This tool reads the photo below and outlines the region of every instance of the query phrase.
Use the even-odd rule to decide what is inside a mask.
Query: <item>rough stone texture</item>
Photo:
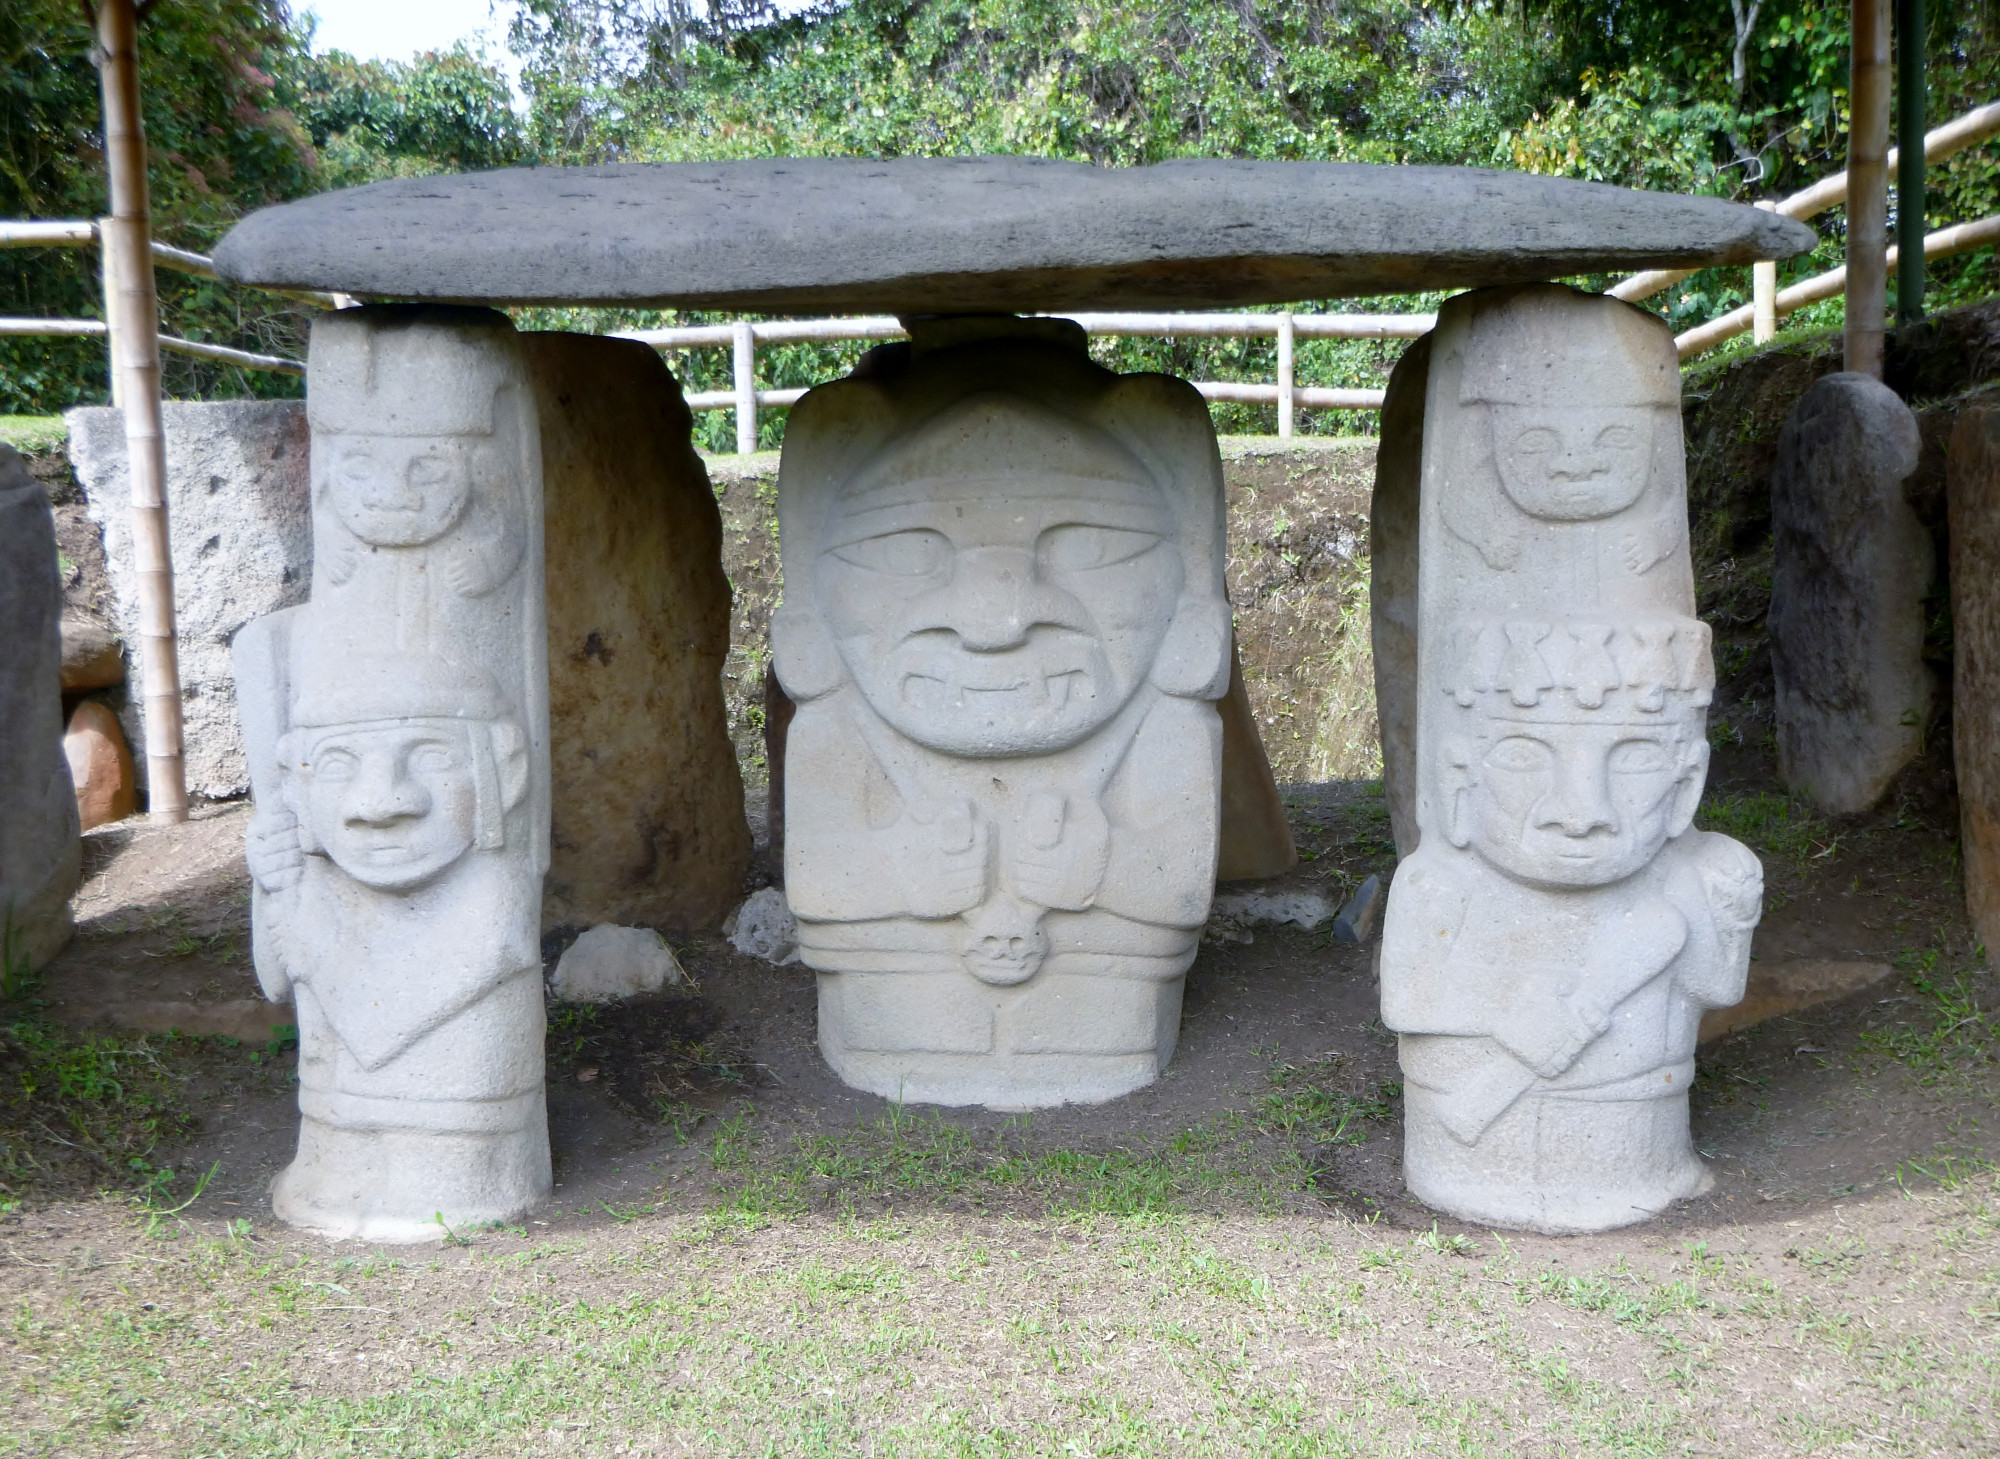
[[[767,886],[746,898],[725,923],[723,931],[738,952],[780,965],[798,961],[797,946],[797,925],[781,890]]]
[[[1371,632],[1376,714],[1379,731],[1385,796],[1399,858],[1416,851],[1420,837],[1416,813],[1416,771],[1419,505],[1431,336],[1412,342],[1393,369],[1380,416],[1375,483],[1370,512]]]
[[[123,650],[115,635],[102,625],[84,617],[65,615],[61,620],[62,663],[61,686],[65,693],[107,688],[123,683],[126,677]]]
[[[603,924],[585,930],[562,954],[550,982],[550,992],[559,1000],[581,1003],[612,1002],[686,982],[686,976],[672,950],[654,929]]]
[[[1815,242],[1805,225],[1741,205],[1521,174],[1453,168],[1183,159],[1130,169],[1020,157],[780,160],[525,169],[391,181],[306,198],[251,214],[214,251],[219,274],[235,281],[437,301],[576,303],[783,312],[1005,312],[1073,308],[1185,308],[1412,292],[1659,267],[1688,267],[1799,255]]]
[[[678,387],[654,350],[637,342],[545,332],[521,337],[537,397],[545,488],[553,801],[552,861],[544,898],[544,925],[637,924],[685,931],[717,925],[739,897],[750,852],[742,785],[728,730],[721,677],[729,645],[730,585],[722,566],[720,517],[703,466],[689,443],[690,418]]]
[[[1205,405],[1186,383],[1159,376],[1116,376],[1088,362],[1081,331],[1064,321],[943,321],[902,350],[877,352],[866,372],[810,393],[789,422],[778,498],[788,598],[771,622],[776,670],[798,707],[787,738],[785,884],[805,961],[819,972],[821,1051],[848,1084],[900,1100],[1020,1108],[1106,1100],[1157,1079],[1177,1039],[1182,981],[1208,910],[1217,855],[1221,726],[1214,704],[1228,689],[1231,637],[1223,579],[1223,503],[1219,457]]]
[[[165,403],[167,492],[183,697],[185,772],[190,794],[211,799],[239,796],[251,788],[236,713],[229,647],[238,629],[256,617],[304,601],[313,565],[308,512],[308,427],[301,402]],[[139,614],[130,538],[130,501],[122,414],[112,408],[92,407],[69,411],[70,456],[103,540],[124,642],[138,643]],[[129,740],[144,743],[136,695],[122,715]]]
[[[1423,838],[1391,883],[1380,966],[1384,1023],[1399,1034],[1406,1095],[1405,1177],[1413,1194],[1462,1219],[1553,1232],[1603,1230],[1640,1221],[1711,1182],[1689,1136],[1687,1099],[1700,1011],[1739,1002],[1761,898],[1761,867],[1742,845],[1691,828],[1708,761],[1705,712],[1714,681],[1707,631],[1697,620],[1687,543],[1676,359],[1667,326],[1639,309],[1553,285],[1466,294],[1445,304],[1432,343],[1422,455],[1416,813]]]
[[[1780,773],[1788,785],[1831,813],[1855,813],[1874,805],[1896,773],[1920,753],[1930,705],[1931,680],[1922,662],[1923,598],[1931,580],[1935,555],[1928,535],[1903,495],[1903,483],[1919,464],[1920,436],[1916,418],[1895,393],[1866,374],[1838,373],[1820,379],[1796,404],[1781,435],[1772,493],[1774,567],[1769,615]]]
[[[505,318],[487,311],[372,308],[341,311],[315,320],[307,381],[312,425],[312,599],[257,620],[237,635],[234,654],[256,810],[248,831],[256,973],[267,996],[296,1005],[302,1123],[297,1157],[273,1184],[280,1218],[332,1236],[393,1243],[441,1239],[447,1227],[517,1219],[550,1189],[539,915],[549,836],[549,746],[539,441],[534,396],[519,340]]]
[[[1948,477],[1951,600],[1954,635],[1954,685],[1953,748],[1960,806],[1964,878],[1968,914],[1993,963],[2000,945],[2000,400],[1963,411],[1950,440]]]
[[[0,443],[0,802],[0,929],[10,934],[0,956],[25,960],[29,971],[38,970],[67,942],[71,933],[70,898],[78,885],[81,852],[76,801],[62,747],[60,584],[53,518],[45,490],[26,470],[14,447]]]
[[[1221,795],[1219,846],[1216,877],[1219,882],[1279,876],[1298,864],[1298,856],[1276,782],[1261,741],[1238,657],[1232,648],[1229,690],[1217,706],[1222,722]]]
[[[85,831],[129,817],[136,807],[136,779],[133,757],[116,715],[101,702],[86,700],[72,713],[62,744],[74,786],[81,827]]]
[[[1845,998],[1885,981],[1893,970],[1888,963],[1860,961],[1791,960],[1751,963],[1743,999],[1728,1008],[1711,1008],[1702,1015],[1697,1039],[1703,1044],[1767,1020]]]

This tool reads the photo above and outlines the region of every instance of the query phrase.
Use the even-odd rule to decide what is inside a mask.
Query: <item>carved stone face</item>
[[[363,541],[381,547],[408,547],[434,541],[454,526],[464,513],[471,494],[471,444],[454,437],[387,436],[344,434],[334,441],[324,489],[342,525]]]
[[[1705,744],[1674,721],[1656,725],[1495,719],[1480,739],[1467,744],[1463,782],[1457,792],[1452,836],[1502,872],[1531,884],[1555,888],[1584,888],[1611,885],[1640,871],[1685,824],[1684,813],[1691,809],[1690,786],[1698,794]]]
[[[331,729],[313,739],[303,773],[306,788],[304,812],[312,838],[343,871],[360,883],[384,891],[405,891],[425,883],[460,859],[473,845],[477,828],[478,804],[473,727],[460,720],[420,719]]]
[[[1610,516],[1632,505],[1643,492],[1650,473],[1655,413],[1647,407],[1564,407],[1493,406],[1492,415],[1498,469],[1505,493],[1524,513],[1546,520],[1572,522]]]
[[[1144,683],[1180,598],[1183,566],[1167,511],[1156,490],[1138,483],[1062,480],[1042,488],[1015,478],[988,485],[969,472],[966,479],[905,485],[847,500],[837,511],[816,566],[818,599],[848,672],[876,713],[907,737],[942,752],[973,757],[1044,753],[1076,743],[1106,723]]]

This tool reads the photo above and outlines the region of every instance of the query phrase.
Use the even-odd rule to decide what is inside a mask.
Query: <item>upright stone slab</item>
[[[240,796],[252,788],[238,726],[230,645],[238,631],[254,618],[300,603],[307,595],[313,565],[308,500],[308,431],[305,408],[299,401],[165,402],[168,516],[175,576],[176,619],[184,720],[184,764],[189,792],[212,800]],[[119,625],[129,653],[139,641],[140,609],[130,530],[131,503],[122,413],[94,406],[68,412],[70,454],[90,512],[103,534],[107,567],[117,596]],[[123,717],[127,738],[143,745],[139,697],[134,693]],[[138,683],[137,662],[130,665],[130,682]]]
[[[1107,1100],[1157,1079],[1176,1043],[1183,979],[1208,910],[1217,855],[1221,726],[1215,705],[1228,688],[1231,636],[1223,582],[1223,493],[1219,456],[1205,405],[1187,383],[1156,375],[1117,376],[1089,362],[1081,331],[1070,321],[991,319],[920,325],[911,346],[877,352],[856,377],[811,392],[790,418],[778,490],[786,599],[771,623],[776,670],[798,707],[787,737],[785,872],[802,958],[819,972],[821,1051],[846,1083],[896,1100],[1018,1108]]]
[[[1370,509],[1370,578],[1371,646],[1384,787],[1398,857],[1408,856],[1418,845],[1415,742],[1417,714],[1419,509],[1425,410],[1431,342],[1427,335],[1410,344],[1392,372],[1382,408],[1374,490]]]
[[[548,854],[549,774],[539,447],[534,394],[518,338],[504,317],[481,309],[375,307],[337,312],[315,321],[309,364],[314,562],[311,601],[250,623],[234,645],[242,718],[256,803],[248,835],[256,969],[267,996],[296,1004],[302,1123],[297,1157],[273,1184],[280,1218],[329,1235],[392,1243],[443,1238],[449,1228],[517,1218],[549,1191],[539,913]]]
[[[1867,374],[1838,373],[1822,377],[1801,397],[1781,431],[1772,482],[1773,578],[1769,614],[1780,773],[1787,785],[1832,813],[1862,812],[1880,799],[1894,775],[1920,753],[1931,699],[1930,676],[1922,663],[1923,597],[1933,577],[1934,551],[1928,535],[1903,495],[1902,483],[1917,467],[1920,445],[1917,419],[1895,393]]]
[[[721,563],[721,522],[713,492],[690,438],[690,416],[678,386],[654,350],[636,342],[573,334],[541,333],[521,336],[537,401],[545,492],[552,761],[552,860],[544,898],[544,924],[638,924],[684,931],[718,924],[740,898],[751,847],[740,774],[728,732],[721,674],[729,643],[730,585]]]
[[[1969,406],[1959,414],[1949,443],[1947,462],[1951,587],[1954,641],[1953,744],[1960,807],[1964,881],[1968,915],[1992,962],[2000,957],[2000,404]]]
[[[60,618],[62,597],[53,518],[44,487],[28,471],[14,448],[0,441],[0,955],[9,969],[39,970],[69,939],[72,925],[68,901],[78,885],[81,852],[77,803],[63,749]]]
[[[1392,882],[1381,959],[1384,1023],[1398,1032],[1406,1095],[1405,1181],[1420,1199],[1462,1219],[1556,1233],[1607,1229],[1642,1220],[1710,1182],[1689,1138],[1687,1097],[1700,1012],[1739,1001],[1762,890],[1758,861],[1734,840],[1690,829],[1709,759],[1704,718],[1714,679],[1706,627],[1693,618],[1675,351],[1665,324],[1625,304],[1552,285],[1476,292],[1447,302],[1432,340],[1421,479],[1416,813],[1422,840]]]

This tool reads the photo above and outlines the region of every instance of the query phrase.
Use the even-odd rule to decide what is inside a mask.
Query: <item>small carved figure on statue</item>
[[[921,326],[914,346],[805,401],[789,428],[779,498],[789,598],[772,625],[777,672],[799,707],[786,741],[786,888],[805,961],[821,972],[821,1048],[847,1082],[897,1099],[1023,1107],[1110,1098],[1157,1078],[1177,1037],[1180,987],[1212,894],[1219,810],[1220,698],[1229,676],[1229,619],[1221,585],[1219,461],[1204,407],[1188,387],[1161,377],[1118,377],[1091,365],[1066,322],[986,321],[987,335],[935,343]]]

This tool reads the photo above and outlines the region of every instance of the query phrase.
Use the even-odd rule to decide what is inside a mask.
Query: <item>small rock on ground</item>
[[[686,982],[686,976],[673,952],[657,932],[651,929],[602,924],[585,931],[561,956],[550,983],[552,994],[561,1001],[580,1003],[612,1002]]]

